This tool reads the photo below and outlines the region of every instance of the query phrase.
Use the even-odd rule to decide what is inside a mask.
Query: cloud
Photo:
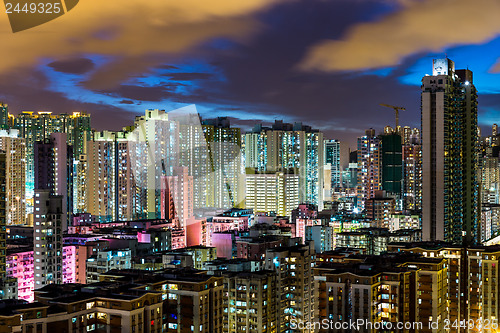
[[[133,0],[113,1],[88,0],[80,2],[76,8],[53,21],[13,35],[6,19],[0,22],[0,34],[2,42],[2,60],[0,64],[0,75],[15,68],[37,65],[40,58],[59,60],[84,54],[100,54],[106,56],[121,57],[122,65],[114,68],[120,75],[108,69],[105,77],[99,88],[116,86],[124,75],[143,72],[146,66],[159,64],[163,58],[154,56],[165,54],[177,54],[197,46],[215,37],[222,37],[239,40],[248,37],[260,26],[252,15],[282,0],[247,0],[243,1],[225,0],[206,1],[202,0],[169,1],[161,0]],[[132,61],[151,55],[147,63]],[[104,78],[96,72],[94,79],[88,84],[96,86],[95,77]],[[123,64],[127,64],[125,72]]]
[[[500,59],[499,57],[497,61],[492,68],[491,67],[490,72],[495,73],[500,73]]]
[[[134,101],[130,100],[122,100],[118,103],[123,104],[128,104],[130,105],[135,103]]]
[[[72,59],[57,61],[48,64],[48,66],[59,72],[73,74],[84,74],[94,69],[95,65],[92,60],[85,58],[75,58],[77,59]]]
[[[121,83],[127,81],[133,76],[140,76],[148,73],[149,69],[161,61],[158,56],[116,56],[96,71],[87,79],[81,83],[84,88],[91,90],[102,90],[113,89],[119,87]]]
[[[142,86],[126,85],[121,85],[118,89],[110,94],[115,95],[122,97],[126,99],[148,101],[161,101],[171,96],[170,91],[166,87],[160,86],[146,87]]]
[[[172,80],[177,81],[185,81],[200,80],[204,80],[209,79],[213,77],[213,74],[209,73],[198,73],[192,72],[194,73],[172,73],[164,74],[164,76],[169,77],[171,81]]]
[[[479,44],[492,39],[500,34],[500,2],[496,0],[442,0],[438,1],[428,0],[401,1],[402,9],[375,22],[357,24],[349,29],[341,40],[324,40],[311,47],[299,67],[305,70],[336,71],[344,71],[393,66],[399,64],[404,58],[416,53],[428,51],[439,52],[449,46],[465,44]]]
[[[63,93],[57,92],[50,90],[50,82],[46,76],[41,71],[25,70],[16,70],[11,73],[4,75],[0,81],[0,100],[8,101],[9,109],[9,113],[17,114],[24,110],[31,111],[51,111],[56,114],[63,113],[70,113],[74,111],[80,111],[87,112],[91,111],[93,127],[97,130],[119,130],[123,127],[132,124],[134,119],[135,114],[126,109],[126,104],[122,108],[107,104],[103,104],[98,101],[92,102],[82,102],[70,99]]]

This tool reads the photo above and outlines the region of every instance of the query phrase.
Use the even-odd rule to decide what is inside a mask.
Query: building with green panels
[[[0,103],[0,129],[4,129],[6,130],[10,128],[9,118],[8,113],[8,105],[1,102]]]
[[[382,143],[382,189],[390,194],[401,195],[403,174],[402,155],[402,139],[399,133],[393,133],[389,134],[381,135]]]

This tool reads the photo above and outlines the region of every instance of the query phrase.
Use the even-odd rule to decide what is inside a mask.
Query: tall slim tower
[[[153,109],[147,109],[144,116],[136,117],[134,133],[137,133],[139,146],[140,150],[136,150],[135,156],[144,156],[145,160],[142,162],[145,167],[145,172],[140,175],[145,180],[141,187],[146,189],[146,212],[148,218],[160,218],[161,202],[161,179],[162,175],[172,176],[173,168],[179,165],[179,123],[169,119],[169,115],[163,110]],[[134,171],[136,177],[139,176],[138,171]],[[138,165],[139,161],[134,161],[133,164]]]
[[[341,175],[340,152],[341,148],[341,144],[338,140],[332,139],[334,140],[324,140],[324,161],[325,165],[330,163],[331,176],[330,178],[332,193],[336,187],[342,187]]]
[[[63,244],[62,238],[63,232],[63,218],[66,213],[63,209],[63,196],[50,194],[51,190],[41,189],[36,189],[34,196],[34,261],[35,289],[41,288],[45,285],[54,283],[58,284],[62,284],[62,272]]]
[[[6,192],[7,164],[6,153],[0,149],[0,282],[4,280],[6,276],[6,251],[7,249],[6,238]]]
[[[0,103],[0,129],[2,129],[6,130],[10,128],[9,118],[8,115],[8,105],[1,102]]]
[[[63,196],[63,210],[72,214],[73,208],[73,176],[73,147],[67,144],[67,133],[52,133],[49,138],[42,141],[36,141],[34,147],[34,173],[35,189],[46,189],[51,190],[51,194]],[[63,218],[63,230],[67,230],[67,218]]]
[[[243,178],[241,171],[242,156],[241,155],[241,128],[230,127],[230,123],[227,117],[221,117],[214,119],[210,119],[202,121],[202,126],[205,136],[209,153],[208,168],[210,175],[207,179],[207,206],[225,208],[239,207],[243,199],[244,193],[242,189],[241,179]]]
[[[402,157],[402,138],[400,134],[396,132],[391,132],[393,133],[381,135],[381,141],[382,145],[381,150],[381,163],[382,173],[381,177],[382,189],[399,199],[401,195],[403,172]]]
[[[173,176],[162,176],[161,201],[161,219],[177,219],[181,227],[185,227],[188,219],[193,217],[193,176],[190,176],[188,167],[174,167],[173,172]]]
[[[477,111],[477,93],[472,80],[472,72],[468,70],[455,70],[454,62],[447,58],[433,60],[433,75],[423,77],[422,84],[421,104],[422,112],[422,176],[423,180],[422,195],[422,216],[423,238],[427,240],[443,240],[460,244],[463,242],[472,243],[478,240],[478,192],[477,169],[478,134]]]
[[[365,131],[365,136],[358,138],[357,163],[358,163],[357,182],[358,207],[363,208],[365,200],[374,197],[376,191],[381,190],[381,141],[379,137],[375,136],[375,129],[369,129]]]
[[[10,130],[0,130],[0,149],[6,153],[6,221],[7,225],[25,224],[26,220],[26,184],[25,179],[26,157],[26,150],[25,139],[18,137],[19,131],[11,128]]]

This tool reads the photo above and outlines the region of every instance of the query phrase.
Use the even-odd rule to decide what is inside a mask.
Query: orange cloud
[[[396,65],[404,58],[415,53],[426,51],[439,52],[452,45],[469,44],[479,44],[495,38],[500,32],[500,1],[496,0],[406,0],[401,1],[402,9],[376,22],[364,23],[352,27],[341,40],[328,40],[320,42],[310,49],[299,67],[305,70],[335,71],[354,70],[385,67]]]
[[[113,56],[120,56],[127,65],[127,71],[144,70],[145,61],[132,61],[145,56],[163,54],[176,54],[196,46],[205,41],[215,37],[224,37],[238,39],[251,35],[259,26],[250,15],[282,0],[247,0],[243,1],[225,0],[186,0],[178,1],[156,0],[86,0],[80,2],[74,9],[63,16],[41,26],[14,34],[11,31],[6,13],[0,13],[1,18],[3,14],[5,19],[0,19],[0,36],[2,52],[2,61],[0,61],[0,74],[16,68],[36,65],[40,58],[62,59],[85,53],[94,53]],[[110,30],[113,38],[98,38],[98,33],[104,30]],[[123,70],[123,66],[116,65],[116,69]],[[112,84],[111,80],[100,85]]]
[[[500,73],[500,57],[495,64],[494,64],[490,70],[490,72],[495,73]]]

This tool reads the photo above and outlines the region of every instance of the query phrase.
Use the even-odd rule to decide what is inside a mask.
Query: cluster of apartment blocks
[[[242,135],[240,128],[231,127],[227,118],[201,120],[193,106],[167,113],[162,110],[146,110],[145,115],[136,117],[134,124],[118,132],[94,132],[91,127],[89,114],[79,112],[55,115],[50,112],[24,112],[18,115],[9,114],[7,105],[0,103],[0,149],[6,152],[7,203],[7,224],[33,224],[34,189],[50,189],[52,195],[62,195],[64,210],[68,213],[90,213],[102,222],[162,218],[177,218],[182,226],[194,217],[193,210],[208,207],[224,208],[245,207],[259,211],[273,211],[285,216],[301,202],[310,202],[321,207],[323,203],[323,175],[324,145],[323,134],[299,123],[289,124],[278,121],[271,127],[259,127],[257,131]],[[256,156],[254,152],[262,148],[266,154]]]
[[[188,263],[186,267],[202,268],[202,262],[216,258],[215,253],[209,251],[204,258],[200,253],[210,249],[218,249],[218,257],[231,258],[255,258],[262,259],[262,251],[270,247],[287,245],[285,238],[297,236],[300,242],[309,239],[316,239],[321,251],[327,244],[329,250],[333,248],[332,232],[327,233],[327,242],[322,242],[326,233],[308,233],[309,228],[331,230],[329,226],[319,225],[310,227],[298,222],[299,228],[291,228],[297,224],[284,219],[281,226],[271,223],[257,223],[253,225],[252,212],[247,210],[234,209],[211,218],[203,220],[204,224],[192,229],[176,229],[169,220],[144,220],[127,222],[97,223],[87,222],[92,220],[88,214],[76,215],[66,234],[57,242],[50,243],[52,248],[61,248],[61,254],[56,256],[52,268],[58,279],[47,280],[49,262],[35,255],[45,247],[36,247],[37,227],[9,226],[6,230],[9,246],[6,256],[6,277],[18,279],[16,291],[11,291],[20,299],[33,301],[33,290],[50,283],[89,283],[97,281],[99,275],[111,269],[132,268],[151,270],[167,267],[170,263],[175,266],[177,260]],[[275,221],[277,217],[262,216],[267,220]]]
[[[133,269],[125,270],[112,270],[99,275],[100,282],[87,284],[69,283],[60,285],[52,284],[36,290],[34,303],[15,302],[11,300],[3,302],[4,309],[0,309],[0,331],[11,332],[46,332],[53,329],[60,331],[157,332],[237,332],[248,329],[258,332],[281,332],[287,330],[293,317],[309,321],[315,316],[313,265],[315,257],[312,247],[298,245],[267,250],[266,254],[271,259],[260,262],[257,269],[242,270],[243,265],[248,269],[250,261],[233,261],[234,271],[222,270],[201,271],[190,268],[167,268],[150,271]]]
[[[264,260],[234,259],[215,259],[214,249],[200,249],[196,255],[203,258],[202,270],[187,268],[193,263],[180,260],[181,252],[169,254],[167,261],[171,268],[162,268],[151,271],[138,269],[113,269],[99,275],[99,281],[87,284],[71,283],[59,285],[52,284],[35,291],[35,303],[4,301],[0,309],[0,331],[8,332],[87,331],[127,332],[239,332],[243,331],[268,332],[292,332],[301,322],[305,332],[351,332],[351,328],[343,330],[336,328],[335,323],[364,320],[368,324],[357,327],[360,332],[386,332],[379,328],[404,322],[422,326],[406,326],[398,332],[447,332],[446,326],[455,327],[457,332],[483,332],[488,319],[492,328],[500,314],[498,282],[500,246],[464,248],[443,243],[390,243],[387,252],[379,256],[364,255],[357,249],[340,249],[317,254],[312,243],[295,245],[290,238],[288,244],[264,250]],[[319,326],[326,321],[333,326]],[[308,326],[304,323],[312,323],[317,326]]]
[[[399,330],[403,332],[446,332],[450,330],[460,332],[480,332],[487,331],[486,326],[493,328],[498,326],[498,270],[500,246],[466,248],[436,243],[398,244],[389,244],[389,252],[381,256],[369,258],[357,255],[343,257],[337,253],[333,257],[323,254],[314,270],[315,279],[319,282],[319,319],[328,319],[334,322],[349,319],[366,319],[375,322],[384,322],[423,323],[417,331],[415,327]],[[360,332],[374,332],[364,327]],[[432,326],[437,321],[439,326]]]
[[[1,121],[0,143],[9,158],[6,164],[7,203],[6,212],[7,224],[33,224],[37,215],[34,211],[34,189],[48,189],[52,195],[62,195],[62,210],[67,212],[67,220],[75,213],[90,213],[101,222],[126,221],[141,219],[176,219],[179,227],[187,227],[198,223],[199,212],[207,207],[222,209],[242,207],[258,212],[273,212],[281,216],[288,216],[302,202],[314,204],[321,210],[325,201],[333,199],[339,188],[346,187],[340,183],[340,143],[335,140],[323,140],[323,133],[299,123],[289,124],[277,121],[270,127],[257,126],[250,132],[242,135],[240,129],[231,127],[227,118],[201,121],[193,107],[167,113],[161,110],[146,110],[145,115],[137,117],[133,125],[119,132],[93,132],[90,126],[90,115],[81,113],[54,115],[49,112],[24,112],[17,116],[9,115],[6,105],[2,104],[0,115]],[[368,210],[378,222],[376,227],[387,227],[389,215],[402,206],[394,197],[394,189],[371,204],[381,187],[382,154],[391,147],[371,144],[372,132],[358,148],[359,161],[353,176],[362,190],[346,191],[344,198],[354,198],[353,207],[364,207],[366,201]],[[369,191],[362,172],[373,167],[378,176],[376,185]],[[412,145],[418,133],[406,127],[400,130],[404,143]],[[377,164],[366,163],[364,148],[371,156],[377,154]],[[402,179],[390,179],[385,183],[400,184]],[[418,194],[409,194],[405,197],[420,201]],[[408,209],[419,209],[418,205],[407,205]],[[62,230],[68,225],[63,215]],[[419,187],[412,183],[413,188],[418,192]],[[414,179],[420,178],[417,170]],[[325,177],[331,181],[325,183]]]

